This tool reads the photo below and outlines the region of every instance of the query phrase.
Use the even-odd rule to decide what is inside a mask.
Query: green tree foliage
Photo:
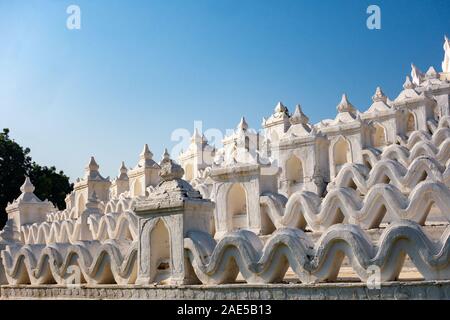
[[[30,149],[26,148],[25,149],[9,138],[9,129],[3,129],[3,131],[0,135],[0,226],[4,225],[7,219],[7,216],[5,210],[7,203],[18,197],[20,194],[20,187],[23,183],[24,177],[31,167],[31,157],[28,156]]]
[[[3,227],[7,219],[7,215],[5,209],[8,202],[11,202],[20,195],[20,186],[23,184],[25,175],[29,176],[36,189],[35,194],[42,200],[47,199],[55,204],[61,210],[65,208],[65,198],[66,194],[71,192],[73,185],[69,183],[69,178],[61,171],[57,172],[55,167],[42,167],[34,162],[29,155],[30,149],[21,146],[9,137],[9,129],[4,129],[0,136],[0,227]]]
[[[69,182],[69,177],[66,176],[63,171],[57,172],[55,167],[53,166],[49,168],[45,166],[43,167],[33,162],[29,175],[30,179],[35,187],[35,193],[38,198],[42,199],[47,199],[50,201],[61,210],[65,208],[65,199],[66,195],[72,191],[73,187]]]

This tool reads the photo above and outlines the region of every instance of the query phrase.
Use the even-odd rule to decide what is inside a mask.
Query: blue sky
[[[431,65],[441,72],[443,36],[450,35],[450,0],[399,0],[393,1],[333,0],[327,1],[275,0],[181,0],[177,1],[59,0],[0,0],[0,127],[10,127],[11,134],[20,144],[30,147],[33,159],[43,165],[53,165],[69,174],[72,180],[81,175],[90,155],[96,156],[104,175],[116,175],[121,160],[134,167],[144,143],[148,143],[158,161],[165,146],[172,148],[176,143],[170,139],[174,128],[186,128],[192,132],[195,120],[203,120],[203,128],[233,129],[243,115],[252,127],[259,129],[262,117],[270,115],[278,100],[292,109],[297,102],[314,123],[324,118],[334,118],[341,94],[346,91],[351,102],[360,110],[368,109],[376,85],[380,85],[388,96],[395,98],[413,62],[424,71]],[[66,25],[66,7],[75,3],[81,7],[81,30],[67,30]],[[367,8],[371,3],[381,7],[382,30],[369,30],[366,26]]]

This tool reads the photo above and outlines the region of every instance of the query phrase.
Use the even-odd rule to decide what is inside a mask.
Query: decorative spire
[[[150,150],[147,143],[146,145],[145,143],[143,150],[140,155],[140,159],[143,160],[151,160],[153,156],[153,154]]]
[[[125,165],[124,161],[122,161],[121,166],[119,169],[119,174],[118,179],[122,180],[127,179],[128,179],[128,170],[126,166]]]
[[[442,71],[445,73],[450,73],[450,41],[445,34],[444,39],[444,43],[443,48],[445,53],[444,54],[444,59],[442,63]]]
[[[102,177],[99,171],[99,166],[93,156],[91,156],[90,159],[89,163],[86,165],[85,170],[84,177],[81,179],[76,179],[77,183],[79,183],[88,180],[92,181],[94,180],[98,180],[109,181],[109,177],[106,178]]]
[[[284,106],[282,102],[278,102],[274,110],[275,113],[286,113],[287,115],[288,111],[288,110],[286,106]]]
[[[138,165],[142,167],[147,165],[145,164],[152,162],[153,154],[150,150],[148,146],[148,144],[145,144],[143,149],[140,155],[140,158],[138,164]]]
[[[196,127],[194,130],[194,133],[191,138],[191,143],[207,143],[207,140],[204,134],[200,134],[199,130]]]
[[[191,142],[201,142],[202,140],[202,136],[199,132],[197,128],[195,128],[194,131],[194,133],[191,138]]]
[[[347,112],[352,113],[356,112],[356,110],[354,106],[350,103],[346,94],[344,93],[342,96],[342,97],[341,101],[337,107],[338,112],[340,113]]]
[[[31,182],[28,176],[25,176],[25,180],[24,184],[20,187],[20,191],[23,193],[33,193],[35,189],[34,185]]]
[[[412,63],[411,64],[411,72],[412,82],[416,85],[420,85],[421,81],[422,81],[423,75],[419,68],[417,67]]]
[[[309,123],[309,119],[303,112],[301,108],[300,104],[297,104],[295,110],[290,119],[291,124],[293,125],[298,124],[305,124],[305,125]]]
[[[405,90],[408,89],[414,89],[415,87],[415,85],[411,80],[409,76],[406,76],[406,79],[403,85],[403,87]]]
[[[92,156],[90,159],[90,161],[88,165],[88,168],[92,171],[97,171],[99,168],[99,166],[96,161],[94,157]]]
[[[169,161],[170,159],[170,155],[167,149],[166,147],[162,156],[162,161]]]
[[[242,117],[237,127],[238,130],[242,131],[246,131],[248,129],[248,125],[245,119],[245,117]]]
[[[181,166],[171,159],[167,149],[165,149],[160,164],[160,168],[159,175],[161,180],[157,186],[153,188],[149,188],[147,197],[138,199],[132,209],[137,215],[143,214],[147,214],[150,212],[159,212],[163,209],[177,208],[184,207],[190,199],[195,200],[195,208],[200,210],[201,203],[198,201],[202,199],[200,192],[196,190],[186,181],[182,179],[184,172],[183,168]],[[209,200],[205,200],[206,202],[210,202]]]
[[[97,172],[99,170],[99,166],[96,161],[94,157],[92,155],[88,164],[85,169],[86,173]]]
[[[123,160],[121,163],[121,166],[119,170],[120,173],[127,173],[128,171],[127,166],[126,168],[125,164]]]
[[[184,172],[183,168],[172,160],[168,151],[167,148],[166,148],[163,154],[162,159],[160,163],[161,169],[159,173],[159,174],[163,181],[168,181],[182,178],[184,174]]]
[[[430,79],[434,79],[438,78],[438,74],[433,66],[429,66],[431,67],[427,70],[426,74],[426,78]]]
[[[25,176],[25,180],[23,184],[20,188],[21,193],[19,197],[15,199],[12,203],[8,203],[5,211],[9,213],[14,207],[16,208],[22,203],[26,203],[36,205],[35,209],[39,210],[42,209],[46,213],[54,209],[53,204],[47,200],[42,201],[34,194],[35,188],[31,182],[28,176]]]
[[[382,102],[386,103],[387,101],[387,97],[379,86],[376,89],[374,96],[373,95],[372,100],[375,104],[375,102]]]

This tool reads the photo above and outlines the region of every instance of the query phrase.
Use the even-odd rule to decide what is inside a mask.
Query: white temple
[[[223,148],[213,148],[201,133],[195,131],[189,147],[175,162],[166,151],[158,163],[146,144],[134,169],[128,169],[122,162],[117,177],[111,180],[102,176],[94,157],[89,160],[83,178],[77,180],[72,193],[66,197],[67,210],[59,211],[48,201],[42,201],[33,194],[34,188],[28,177],[21,189],[22,195],[7,207],[8,221],[1,234],[1,282],[10,286],[29,285],[133,285],[137,287],[153,284],[189,285],[193,284],[216,285],[238,282],[240,286],[279,283],[288,280],[309,284],[340,281],[343,271],[362,282],[367,281],[369,267],[378,266],[382,283],[399,280],[404,272],[411,272],[417,280],[450,281],[450,41],[445,37],[442,73],[431,67],[424,74],[414,64],[397,97],[388,98],[378,86],[366,111],[360,112],[345,93],[338,105],[336,117],[312,125],[299,104],[291,113],[281,101],[262,123],[262,134],[251,130],[243,117],[233,133],[223,139]],[[73,267],[80,269],[80,276],[74,280]]]

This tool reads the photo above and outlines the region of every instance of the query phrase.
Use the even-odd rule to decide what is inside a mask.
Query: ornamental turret
[[[159,182],[159,171],[160,167],[153,159],[153,154],[150,150],[147,144],[145,144],[143,150],[140,155],[138,163],[135,168],[128,171],[129,183],[130,190],[131,196],[145,196],[147,187],[152,186],[156,186]]]

